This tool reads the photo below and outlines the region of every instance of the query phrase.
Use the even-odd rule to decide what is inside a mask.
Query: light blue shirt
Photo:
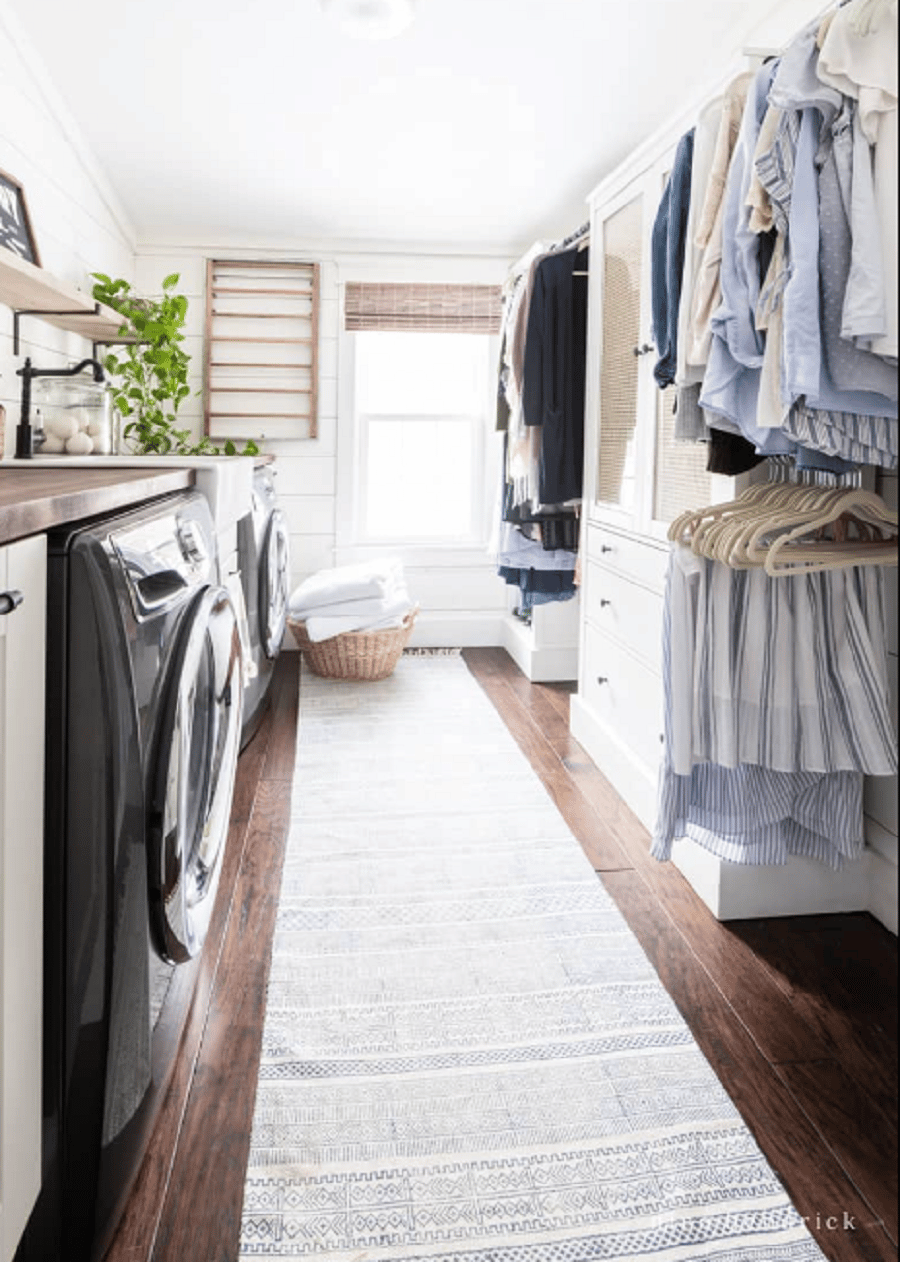
[[[722,301],[711,320],[712,339],[700,402],[702,407],[736,425],[744,436],[764,454],[790,453],[795,446],[780,430],[757,428],[756,419],[764,340],[756,325],[756,309],[760,291],[759,262],[759,237],[749,226],[750,210],[745,203],[753,171],[753,158],[759,132],[768,104],[768,94],[779,63],[768,63],[757,74],[749,92],[725,190],[721,272]]]

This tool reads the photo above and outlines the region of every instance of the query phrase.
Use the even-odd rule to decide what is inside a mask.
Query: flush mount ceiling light
[[[414,17],[416,0],[319,0],[324,11],[344,32],[354,38],[377,40],[391,38],[399,34],[410,25]]]

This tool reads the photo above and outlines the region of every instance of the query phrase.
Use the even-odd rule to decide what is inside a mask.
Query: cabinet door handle
[[[614,551],[614,549],[611,545],[601,544],[600,549],[601,554],[606,554]]]
[[[637,357],[653,352],[655,348],[651,343],[645,343],[640,346],[633,348],[633,352],[636,358]]]
[[[609,607],[612,603],[610,599],[600,598],[599,604],[601,608]]]
[[[597,684],[602,685],[608,683],[609,681],[608,677],[602,676],[597,676]]]
[[[12,612],[22,604],[24,598],[22,592],[18,590],[13,589],[0,593],[0,615],[6,615]]]

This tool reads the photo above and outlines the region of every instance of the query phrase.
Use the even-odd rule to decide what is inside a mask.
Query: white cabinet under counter
[[[11,1261],[41,1185],[41,1099],[43,891],[44,692],[46,601],[46,537],[41,535],[0,546],[0,1262]]]

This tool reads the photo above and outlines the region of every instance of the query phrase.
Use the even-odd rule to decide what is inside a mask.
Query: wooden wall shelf
[[[0,301],[11,308],[15,317],[28,314],[64,331],[76,333],[95,343],[120,340],[119,330],[123,323],[122,317],[112,309],[96,302],[92,297],[5,249],[0,249]],[[16,318],[14,332],[18,331]],[[13,353],[18,354],[17,343]]]

